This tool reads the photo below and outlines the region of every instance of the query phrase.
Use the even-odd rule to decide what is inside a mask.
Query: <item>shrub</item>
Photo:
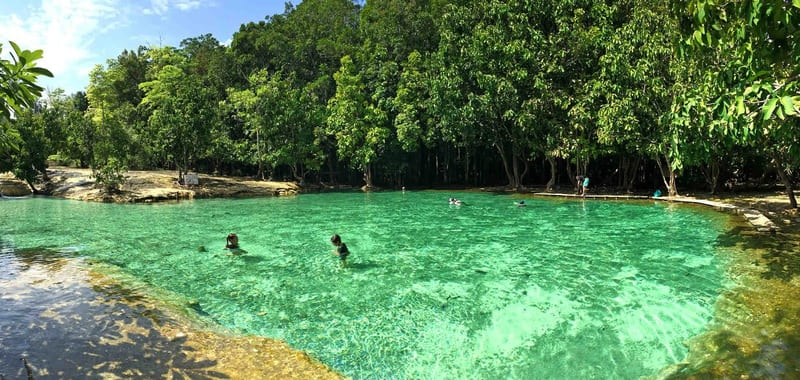
[[[115,158],[109,158],[105,164],[97,168],[93,168],[93,176],[96,180],[97,184],[102,186],[104,191],[111,193],[117,192],[120,190],[120,186],[125,183],[125,178],[123,172],[127,170],[127,168],[120,161]]]

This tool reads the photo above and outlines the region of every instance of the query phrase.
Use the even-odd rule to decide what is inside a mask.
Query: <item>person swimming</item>
[[[524,200],[520,200],[517,204],[518,207],[523,207],[528,206],[526,205]]]
[[[347,260],[346,262],[347,257],[350,253],[346,245],[342,242],[341,238],[338,234],[334,234],[330,239],[331,243],[337,248],[332,252],[340,258],[342,268],[343,267],[347,267]]]
[[[229,233],[226,239],[226,248],[229,249],[234,249],[238,248],[238,238],[237,234],[233,233]]]

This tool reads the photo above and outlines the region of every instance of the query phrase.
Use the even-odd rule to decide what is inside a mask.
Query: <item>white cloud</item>
[[[169,0],[151,0],[151,8],[145,9],[144,13],[149,15],[150,14],[162,15],[166,13],[169,9]]]
[[[184,12],[202,7],[213,6],[215,5],[214,1],[208,0],[151,0],[151,7],[143,10],[144,14],[149,15],[153,15],[164,16],[170,9],[174,8]]]
[[[56,77],[56,83],[61,84],[75,82],[71,79],[87,72],[99,60],[92,48],[94,39],[124,24],[117,0],[73,0],[69,1],[51,0],[42,0],[41,6],[33,8],[25,20],[16,14],[0,15],[0,41],[5,42],[11,40],[19,44],[21,48],[31,50],[40,49],[44,50],[44,58],[36,64],[52,71]],[[66,90],[76,90],[74,87]]]
[[[198,8],[202,5],[200,1],[181,0],[177,0],[179,1],[176,1],[176,7],[182,11],[185,11],[193,9]]]

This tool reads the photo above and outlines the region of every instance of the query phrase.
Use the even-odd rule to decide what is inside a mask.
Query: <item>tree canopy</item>
[[[339,182],[372,186],[506,185],[518,189],[530,186],[573,187],[578,176],[591,176],[593,184],[627,190],[661,188],[678,195],[678,186],[706,187],[713,192],[728,187],[780,182],[792,198],[800,159],[800,2],[765,0],[738,2],[683,0],[665,3],[640,0],[489,1],[439,0],[306,0],[296,6],[288,3],[283,13],[243,24],[226,47],[209,34],[184,39],[178,47],[137,47],[93,69],[86,93],[63,95],[38,108],[32,106],[41,92],[34,78],[50,73],[32,64],[42,53],[22,51],[15,45],[11,61],[2,61],[3,97],[4,122],[0,143],[24,153],[29,178],[42,172],[47,160],[91,167],[114,182],[122,170],[158,168],[289,179],[305,183]],[[14,122],[10,110],[22,114]]]

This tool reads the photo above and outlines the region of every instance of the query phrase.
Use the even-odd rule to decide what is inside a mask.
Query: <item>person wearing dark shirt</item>
[[[342,243],[341,238],[338,234],[334,234],[331,238],[331,243],[337,248],[332,252],[341,258],[342,267],[346,267],[347,265],[346,259],[350,252],[347,247],[346,244]]]

